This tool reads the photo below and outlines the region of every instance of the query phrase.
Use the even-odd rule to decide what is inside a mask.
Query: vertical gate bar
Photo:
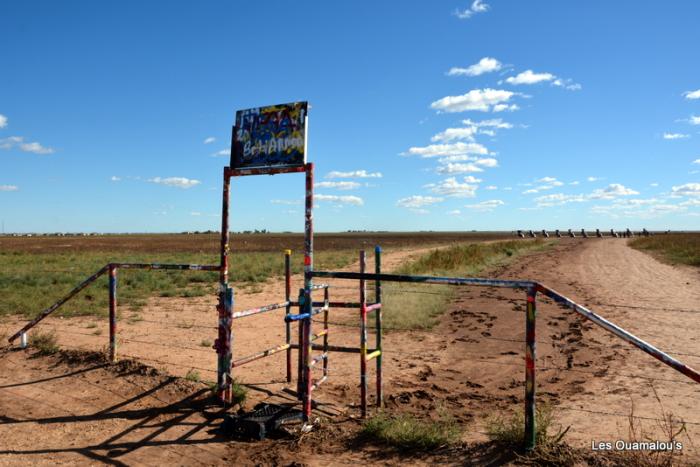
[[[227,344],[223,351],[218,356],[218,368],[223,371],[219,375],[218,383],[219,387],[220,399],[224,404],[231,403],[232,367],[233,336],[231,330],[233,309],[234,305],[234,291],[232,287],[227,287],[223,295],[223,312],[220,316],[219,323],[219,342],[223,342]]]
[[[218,313],[218,337],[215,344],[217,355],[217,372],[218,398],[225,404],[230,402],[231,356],[231,338],[232,334],[231,329],[233,306],[233,292],[228,286],[228,267],[229,245],[230,238],[229,229],[230,167],[224,167],[223,178],[222,203],[222,218],[220,252],[220,278]]]
[[[379,355],[376,358],[376,395],[377,399],[376,403],[377,407],[381,408],[383,403],[382,361],[383,356],[382,351],[382,309],[381,307],[375,310],[376,342],[376,349],[380,351]],[[382,251],[381,247],[377,245],[375,248],[375,272],[377,275],[381,274],[381,255]],[[381,303],[381,282],[378,278],[375,282],[375,303]]]
[[[366,360],[367,350],[367,315],[366,292],[366,282],[364,278],[360,280],[360,356],[360,378],[361,400],[361,416],[366,418],[367,410],[367,364]],[[366,264],[366,252],[362,250],[359,257],[360,263],[360,273],[364,275]]]
[[[535,333],[536,323],[536,287],[530,287],[527,291],[526,341],[526,379],[525,402],[525,435],[524,444],[527,451],[534,450],[536,443],[536,421],[535,398],[536,387],[535,378],[536,344],[536,337]]]
[[[312,407],[312,376],[311,372],[312,368],[312,340],[311,342],[312,320],[311,313],[313,308],[311,292],[309,289],[305,294],[304,312],[308,314],[307,318],[302,320],[303,324],[305,349],[304,360],[304,395],[303,406],[304,418],[307,422],[310,420]]]
[[[116,362],[117,342],[116,336],[117,328],[117,319],[116,315],[117,301],[117,267],[111,263],[108,268],[109,278],[109,330],[110,334],[109,349],[109,358],[112,363]]]
[[[303,342],[305,348],[303,371],[304,375],[303,390],[303,410],[305,421],[309,421],[311,414],[311,388],[312,384],[311,371],[311,314],[313,306],[311,289],[313,284],[312,272],[313,270],[313,191],[314,167],[313,163],[307,163],[305,167],[305,231],[304,254],[304,303],[303,312],[308,313],[310,318],[303,320],[304,324],[300,326],[300,332],[303,328],[304,335]]]
[[[328,287],[325,287],[324,292],[324,330],[323,347],[323,351],[326,356],[323,361],[323,376],[327,378],[328,374],[328,363],[329,359],[328,344],[328,338],[329,326],[328,328],[329,306],[330,301],[329,298],[329,291]]]
[[[303,400],[304,388],[305,388],[304,377],[305,374],[303,364],[305,361],[306,346],[304,338],[306,334],[304,326],[305,320],[299,320],[298,335],[298,354],[297,377],[297,395],[299,400]],[[302,287],[299,291],[298,300],[298,314],[304,313],[305,308],[304,304],[305,296],[305,291]]]
[[[285,252],[285,301],[288,302],[285,312],[285,315],[289,315],[291,311],[291,306],[289,303],[291,300],[291,250],[287,249]],[[286,370],[287,382],[291,384],[292,378],[292,367],[291,330],[291,323],[285,320],[285,329],[286,343],[289,347],[286,351]]]

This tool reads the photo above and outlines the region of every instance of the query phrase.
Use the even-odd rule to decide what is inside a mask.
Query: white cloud
[[[361,206],[365,204],[362,198],[355,196],[346,195],[342,196],[332,195],[316,194],[314,196],[314,200],[321,201],[326,201],[335,203],[341,205],[345,205],[347,204],[357,206]]]
[[[0,149],[10,149],[16,146],[18,146],[21,151],[44,155],[50,154],[54,153],[54,149],[42,146],[39,142],[33,142],[25,143],[23,137],[17,136],[11,136],[0,140]]]
[[[148,182],[170,186],[179,188],[184,189],[188,189],[200,184],[201,183],[199,180],[184,178],[186,177],[171,177],[163,178],[159,177],[155,177],[147,180]]]
[[[455,174],[472,173],[483,172],[483,169],[475,165],[470,163],[466,164],[462,163],[448,163],[436,169],[437,173],[450,175]]]
[[[341,181],[335,182],[323,181],[325,182],[320,182],[313,184],[317,188],[333,188],[341,190],[351,190],[359,188],[361,185],[360,183],[352,181]]]
[[[558,78],[551,82],[553,86],[561,87],[567,90],[575,91],[583,89],[581,85],[572,81],[574,80],[568,79],[564,79]]]
[[[8,122],[8,118],[5,116],[1,114],[0,115],[0,128],[4,128],[6,127]]]
[[[122,180],[121,177],[115,176],[111,176],[110,179],[110,181],[115,182],[121,181]]]
[[[672,140],[689,138],[691,136],[690,135],[678,133],[669,133],[667,132],[663,134],[663,139],[668,140]]]
[[[463,180],[468,183],[475,183],[477,184],[482,182],[482,179],[477,178],[473,176],[470,175],[465,177],[464,176]]]
[[[519,110],[520,108],[517,104],[513,104],[509,105],[505,104],[498,104],[493,107],[493,112],[496,113],[506,111],[511,112]]]
[[[336,171],[332,171],[327,174],[325,178],[382,178],[382,173],[378,172],[369,173],[365,170],[358,170],[356,171],[344,172]]]
[[[485,88],[487,89],[475,89],[471,90],[465,94],[456,96],[447,96],[431,103],[430,107],[435,110],[442,111],[450,113],[474,110],[487,112],[495,106],[500,104],[505,105],[516,93],[510,91]]]
[[[450,177],[436,184],[429,184],[423,187],[430,189],[433,193],[449,197],[466,198],[475,197],[477,188],[479,186],[467,183],[461,183],[456,180],[456,177]]]
[[[482,155],[488,155],[488,149],[479,143],[473,143],[455,142],[457,143],[443,144],[436,144],[423,147],[412,147],[408,149],[407,154],[410,155],[417,155],[426,158],[447,156],[473,154]]]
[[[523,192],[523,194],[533,194],[559,187],[565,184],[553,177],[546,176],[535,181],[542,184],[541,185],[534,187]],[[523,184],[526,186],[531,186],[531,184]]]
[[[397,206],[405,208],[413,209],[417,209],[437,203],[442,202],[443,198],[428,196],[415,195],[397,200]]]
[[[481,158],[474,161],[475,164],[481,166],[491,168],[498,167],[498,161],[494,158]]]
[[[556,78],[554,74],[548,73],[536,73],[531,70],[526,70],[513,77],[510,77],[505,80],[507,83],[515,85],[527,84],[529,85],[547,81],[551,81]]]
[[[15,185],[0,185],[0,191],[4,192],[17,191],[19,190],[19,187]]]
[[[610,184],[609,186],[603,189],[597,189],[588,196],[592,199],[613,199],[619,196],[623,196],[638,195],[638,192],[623,185],[619,184]]]
[[[291,200],[277,199],[273,199],[269,201],[273,204],[286,205],[300,205],[302,204],[302,200]]]
[[[654,187],[658,187],[659,185],[659,183],[655,182],[649,184],[651,185],[649,186]]]
[[[208,137],[204,139],[203,144],[210,144],[216,141],[216,138],[214,137]]]
[[[447,215],[456,216],[461,214],[461,211],[457,209],[449,211],[446,213]]]
[[[685,98],[688,99],[694,100],[696,99],[700,99],[700,89],[693,91],[688,91],[684,93]]]
[[[690,124],[695,125],[700,125],[700,116],[691,115],[688,120]]]
[[[672,187],[672,191],[673,195],[680,196],[700,196],[700,183],[688,183],[681,185]]]
[[[462,123],[465,125],[477,127],[477,128],[490,127],[498,129],[510,129],[514,127],[511,123],[505,122],[500,118],[495,119],[482,120],[477,122],[475,122],[469,119],[462,120]]]
[[[593,182],[601,180],[601,178],[593,176],[590,176],[586,178],[588,182]]]
[[[488,200],[476,204],[466,205],[467,208],[478,211],[491,211],[496,208],[505,204],[502,200]]]
[[[24,143],[20,144],[20,149],[25,152],[29,152],[42,155],[52,154],[54,151],[54,149],[47,147],[42,146],[39,142],[31,142],[29,143]]]
[[[696,159],[696,160],[691,163],[694,164],[700,165],[700,159]]]
[[[9,149],[23,141],[22,137],[15,136],[11,136],[6,138],[0,139],[0,149]]]
[[[574,186],[576,185],[578,185],[581,183],[578,181],[573,181],[568,184]]]
[[[484,190],[488,190],[490,191],[497,190],[498,188],[497,186],[493,185],[489,185],[485,187],[484,186]]]
[[[230,149],[223,149],[221,150],[216,152],[211,155],[214,157],[219,157],[230,156],[231,152]]]
[[[202,214],[202,213],[197,211],[194,211],[190,212],[190,215],[193,216],[201,216]]]
[[[463,10],[455,9],[454,15],[461,19],[467,19],[471,18],[475,14],[482,13],[488,11],[491,6],[487,4],[482,0],[474,0],[469,8]]]
[[[463,140],[474,141],[474,136],[477,131],[477,127],[466,127],[462,128],[449,128],[433,136],[431,139],[432,142],[448,142],[454,140]]]
[[[607,187],[602,189],[597,189],[589,194],[565,194],[559,193],[540,196],[534,199],[539,207],[547,207],[561,205],[574,202],[584,202],[592,200],[613,200],[619,197],[635,195],[639,194],[638,192],[620,184],[611,184]]]
[[[447,74],[449,76],[459,76],[461,75],[475,77],[487,73],[498,71],[502,68],[502,64],[497,59],[489,57],[484,57],[477,63],[465,68],[461,68],[455,67],[451,68]]]

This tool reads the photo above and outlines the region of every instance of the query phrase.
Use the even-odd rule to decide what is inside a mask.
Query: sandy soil
[[[358,428],[358,355],[331,354],[330,379],[317,393],[322,429],[300,441],[268,440],[261,443],[230,442],[215,431],[222,413],[208,398],[205,385],[171,378],[196,370],[203,380],[214,380],[215,360],[210,346],[215,334],[213,296],[195,299],[155,299],[139,313],[122,310],[119,331],[121,357],[134,356],[162,372],[157,376],[133,365],[110,366],[94,361],[62,361],[56,357],[32,358],[29,352],[5,350],[0,359],[0,464],[106,463],[134,465],[159,463],[192,464],[243,463],[373,464],[485,462],[482,451],[466,449],[407,457],[351,441]],[[521,408],[523,396],[524,293],[500,289],[462,287],[434,331],[385,332],[385,401],[388,409],[423,415],[447,411],[465,427],[464,442],[485,441],[484,420],[487,415]],[[593,441],[628,439],[628,418],[631,409],[652,437],[661,439],[656,421],[665,409],[688,422],[683,458],[700,460],[700,412],[697,408],[700,387],[614,336],[545,300],[538,301],[538,401],[550,401],[560,424],[571,427],[566,438],[574,445],[586,447]],[[695,269],[671,267],[628,247],[623,239],[565,239],[551,249],[526,256],[489,274],[493,277],[535,279],[545,283],[695,367],[700,367],[700,340],[694,330],[700,328],[700,273]],[[283,353],[237,368],[234,375],[249,387],[249,406],[263,400],[278,402],[294,400],[285,381]],[[234,321],[234,356],[238,358],[284,342],[283,310]],[[56,329],[62,347],[98,350],[107,344],[107,324],[93,318],[51,319],[41,326]],[[354,310],[332,310],[331,344],[357,346],[359,342]],[[257,293],[237,291],[236,310],[283,300],[283,285],[271,280]],[[357,300],[356,282],[333,281],[331,300]],[[400,251],[384,255],[385,270],[389,270],[419,251]],[[293,291],[301,285],[301,277],[295,277]],[[16,328],[20,321],[8,323],[8,330]]]

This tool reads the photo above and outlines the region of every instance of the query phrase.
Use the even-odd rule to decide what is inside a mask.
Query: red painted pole
[[[361,416],[366,418],[367,410],[367,363],[366,359],[367,351],[367,317],[366,294],[366,280],[361,278],[360,283],[360,335],[360,378],[361,400]],[[366,259],[366,255],[363,249],[360,253],[360,273],[365,274]]]
[[[526,337],[526,347],[525,351],[526,361],[526,378],[525,401],[525,436],[524,443],[525,449],[529,451],[534,449],[536,444],[536,422],[535,399],[536,388],[535,379],[536,343],[536,297],[537,291],[535,287],[529,287],[527,291]]]
[[[108,266],[109,282],[109,331],[110,335],[109,346],[109,358],[112,363],[116,362],[117,344],[117,340],[116,336],[117,330],[117,318],[116,314],[117,308],[117,273],[118,269],[115,265],[111,264]]]
[[[285,252],[285,301],[289,302],[287,304],[285,314],[289,315],[291,311],[291,255],[292,251],[288,249]],[[291,384],[292,378],[292,360],[291,337],[291,323],[285,320],[285,326],[286,344],[290,346],[286,352],[286,364],[287,382]]]

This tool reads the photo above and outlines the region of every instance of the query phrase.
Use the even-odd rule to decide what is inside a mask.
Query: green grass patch
[[[525,438],[525,422],[524,411],[518,411],[509,416],[497,415],[490,417],[486,420],[486,433],[490,440],[500,445],[516,451],[522,450]],[[536,443],[539,449],[544,449],[559,445],[569,428],[563,430],[559,429],[553,433],[553,425],[554,419],[552,409],[549,404],[541,403],[536,406]]]
[[[51,355],[56,353],[59,351],[59,347],[57,343],[57,338],[54,331],[34,331],[29,334],[29,346],[37,350],[37,355]]]
[[[700,267],[700,233],[693,233],[691,234],[660,234],[649,237],[641,237],[633,239],[628,243],[633,248],[654,254],[667,262],[674,264],[681,264]]]
[[[475,276],[491,267],[508,263],[525,252],[546,248],[550,243],[539,240],[533,241],[519,241],[461,244],[431,251],[400,267],[396,272],[400,274],[465,277]],[[455,287],[429,284],[389,283],[382,286],[383,316],[383,326],[388,329],[430,329],[436,325],[440,316],[455,293]]]
[[[218,264],[219,259],[217,255],[187,252],[173,253],[142,253],[91,251],[48,253],[33,253],[18,251],[0,252],[0,316],[16,314],[32,317],[61,298],[82,281],[109,262],[200,264]],[[132,270],[118,270],[118,293],[119,305],[137,310],[145,305],[149,297],[197,297],[217,292],[218,272],[196,271]],[[257,284],[269,278],[278,277],[284,275],[284,254],[271,252],[233,253],[230,258],[230,279],[235,287]],[[108,281],[105,274],[59,309],[55,314],[64,317],[85,315],[104,316],[108,315]],[[355,260],[355,253],[348,251],[329,251],[316,253],[315,258],[316,268],[333,270],[345,266]],[[292,272],[297,273],[303,272],[303,255],[293,255]]]
[[[419,419],[412,415],[408,414],[391,415],[384,413],[380,413],[364,422],[361,432],[361,436],[366,439],[379,441],[394,447],[403,449],[428,450],[452,444],[459,440],[461,430],[455,420],[447,415],[443,415],[439,420]]]
[[[186,380],[194,382],[199,382],[201,379],[200,373],[196,370],[192,369],[190,370],[189,370],[185,377]]]

